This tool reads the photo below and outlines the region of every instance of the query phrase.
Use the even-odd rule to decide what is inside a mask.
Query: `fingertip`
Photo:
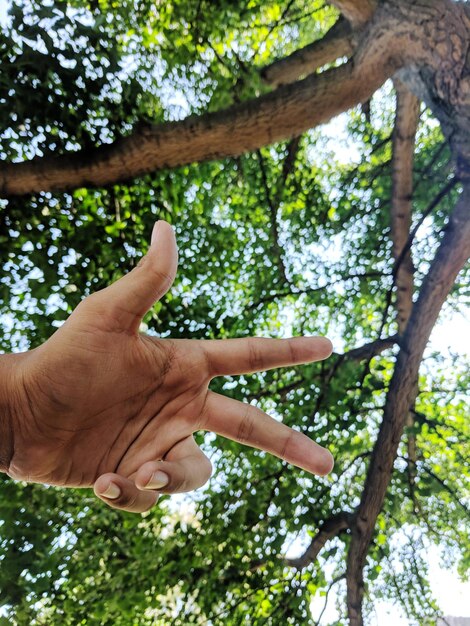
[[[155,467],[148,465],[144,465],[139,469],[135,478],[135,484],[138,489],[143,490],[158,490],[167,486],[170,482],[170,478],[168,474]]]
[[[330,451],[324,448],[322,456],[318,459],[316,472],[315,473],[320,476],[325,476],[329,474],[333,470],[334,466],[334,458]]]
[[[328,356],[330,356],[333,352],[334,349],[332,341],[329,338],[325,337],[324,338],[324,339],[327,345],[328,351]]]
[[[111,500],[119,498],[121,494],[121,489],[116,483],[112,481],[110,477],[103,475],[98,478],[93,487],[95,495],[101,498],[111,499]]]
[[[172,226],[168,222],[164,220],[158,220],[153,227],[151,238],[151,247],[158,245],[159,241],[163,236],[168,236],[170,233],[174,238],[174,230]]]
[[[317,350],[322,354],[321,358],[328,358],[332,354],[333,350],[333,345],[330,339],[326,337],[322,336],[315,337],[317,344]]]
[[[107,488],[103,491],[101,491],[99,495],[108,499],[114,500],[120,497],[122,492],[121,491],[121,490],[116,484],[111,482]]]

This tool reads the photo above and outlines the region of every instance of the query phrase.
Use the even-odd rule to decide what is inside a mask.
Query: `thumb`
[[[105,296],[107,311],[120,329],[127,329],[137,332],[141,321],[146,312],[169,290],[175,278],[178,261],[178,255],[175,236],[173,229],[167,222],[161,220],[155,223],[153,230],[150,249],[133,270],[100,293],[101,297]]]
[[[174,445],[172,449],[166,454],[164,460],[152,461],[147,462],[140,467],[133,478],[137,488],[144,491],[149,490],[156,490],[160,493],[170,494],[188,492],[200,487],[208,481],[212,473],[212,467],[211,462],[195,442],[193,436],[189,436]]]

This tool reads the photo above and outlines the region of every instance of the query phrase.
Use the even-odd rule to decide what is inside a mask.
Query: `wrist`
[[[0,472],[7,473],[14,453],[14,429],[19,401],[19,387],[15,384],[18,374],[19,361],[21,360],[21,354],[0,354]]]

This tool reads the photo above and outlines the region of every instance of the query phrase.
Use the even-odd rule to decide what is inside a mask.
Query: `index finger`
[[[284,339],[275,339],[251,337],[249,338],[214,340],[205,341],[204,345],[211,377],[219,376],[247,374],[279,367],[308,363],[325,359],[332,354],[332,345],[330,340],[325,337],[299,337]]]

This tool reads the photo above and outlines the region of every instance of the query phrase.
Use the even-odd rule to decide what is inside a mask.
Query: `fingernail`
[[[105,492],[104,491],[101,495],[109,499],[114,499],[118,498],[121,494],[121,490],[116,484],[112,483],[111,482]]]
[[[146,488],[153,489],[159,489],[165,486],[169,483],[169,479],[168,475],[161,471],[156,471],[152,476],[148,483],[147,482]]]
[[[151,238],[151,246],[154,245],[155,242],[158,236],[158,232],[160,229],[162,223],[161,219],[154,224],[154,225]]]

